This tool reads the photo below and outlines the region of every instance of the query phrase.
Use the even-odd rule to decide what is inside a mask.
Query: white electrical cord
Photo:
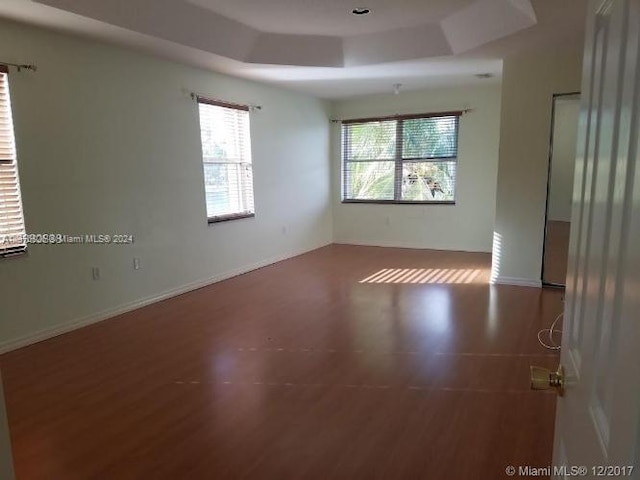
[[[555,344],[553,337],[554,333],[562,334],[562,330],[556,330],[556,326],[558,322],[563,315],[562,311],[555,319],[549,328],[540,330],[537,335],[540,344],[544,347],[551,350],[560,350],[562,346]],[[548,332],[549,343],[547,343],[541,338],[544,333]]]

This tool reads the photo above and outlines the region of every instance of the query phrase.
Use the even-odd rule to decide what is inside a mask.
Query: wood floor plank
[[[528,370],[530,363],[555,368],[559,356],[539,345],[536,332],[548,326],[562,309],[561,292],[529,288],[488,285],[490,256],[486,254],[334,245],[0,356],[18,480],[155,479],[464,479],[503,478],[506,465],[547,466],[551,460],[555,403],[555,394],[529,391]]]

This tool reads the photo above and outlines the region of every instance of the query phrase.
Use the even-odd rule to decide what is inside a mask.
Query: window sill
[[[208,224],[212,224],[224,222],[241,219],[251,218],[255,217],[255,213],[240,213],[236,214],[232,214],[220,216],[212,217],[207,219]]]
[[[455,206],[456,202],[454,201],[407,201],[385,200],[364,200],[344,199],[340,202],[343,204],[374,204],[397,205],[442,205]]]

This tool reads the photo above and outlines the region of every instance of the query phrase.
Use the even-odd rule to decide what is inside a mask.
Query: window
[[[448,112],[444,113],[343,121],[342,128],[343,167],[343,202],[400,203],[454,203],[455,196],[459,118],[462,112]]]
[[[0,64],[0,256],[6,256],[22,252],[26,249],[25,236],[25,230],[20,191],[17,162],[9,90],[8,70],[6,66]]]
[[[207,216],[210,223],[254,216],[253,177],[252,172],[249,115],[249,107],[234,105],[208,99],[202,97],[198,97],[204,173],[204,180]]]

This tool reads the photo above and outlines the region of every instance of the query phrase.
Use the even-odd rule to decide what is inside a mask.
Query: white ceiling
[[[91,37],[134,48],[176,61],[245,78],[273,83],[323,98],[339,98],[372,93],[391,92],[393,83],[403,83],[402,90],[414,90],[440,86],[499,81],[503,58],[524,49],[541,48],[562,48],[582,42],[585,8],[585,0],[429,0],[358,0],[362,5],[340,0],[133,0],[0,0],[0,17]],[[438,24],[438,28],[411,27],[411,19],[402,12],[395,13],[398,22],[406,22],[403,27],[380,30],[385,25],[372,23],[356,35],[342,38],[328,35],[328,26],[323,31],[313,16],[307,19],[305,31],[325,32],[323,36],[286,33],[286,25],[296,23],[296,29],[302,22],[292,20],[290,7],[327,3],[323,22],[331,17],[329,10],[344,2],[349,10],[358,6],[388,8],[405,5],[418,10],[427,2],[433,16],[421,17],[423,26]],[[266,5],[290,9],[280,17],[280,33],[265,33],[269,26],[276,27],[278,23],[273,15],[262,16],[249,10],[250,3],[262,9]],[[185,2],[210,2],[209,8],[219,8],[217,13]],[[479,80],[473,75],[486,72],[493,73],[495,78]],[[331,28],[345,28],[346,22]]]
[[[435,0],[432,8],[426,8],[413,0],[401,0],[379,8],[383,11],[356,19],[348,10],[346,1],[341,9],[332,0],[316,1],[313,10],[318,16],[317,24],[314,16],[305,19],[310,0],[253,0],[256,12],[246,8],[248,0],[238,0],[239,6],[226,5],[236,18],[248,16],[253,23],[262,24],[260,12],[272,11],[264,19],[272,30],[264,31],[225,15],[221,12],[203,8],[185,0],[32,0],[36,2],[110,24],[246,63],[301,66],[346,67],[443,56],[463,52],[535,25],[537,20],[529,0],[453,0],[448,7]],[[337,36],[331,32],[344,29],[355,20],[361,25],[362,33]],[[408,2],[414,18],[402,10],[402,2]],[[440,16],[424,16],[437,9]],[[385,17],[389,18],[391,24],[384,24]],[[293,25],[298,33],[290,33]],[[383,0],[367,0],[379,3]],[[214,0],[196,0],[210,2]]]
[[[287,34],[326,35],[343,37],[418,26],[430,22],[437,22],[474,2],[473,0],[313,0],[182,0],[207,9],[264,32]],[[366,16],[355,16],[350,13],[355,7],[367,7],[372,12]]]

